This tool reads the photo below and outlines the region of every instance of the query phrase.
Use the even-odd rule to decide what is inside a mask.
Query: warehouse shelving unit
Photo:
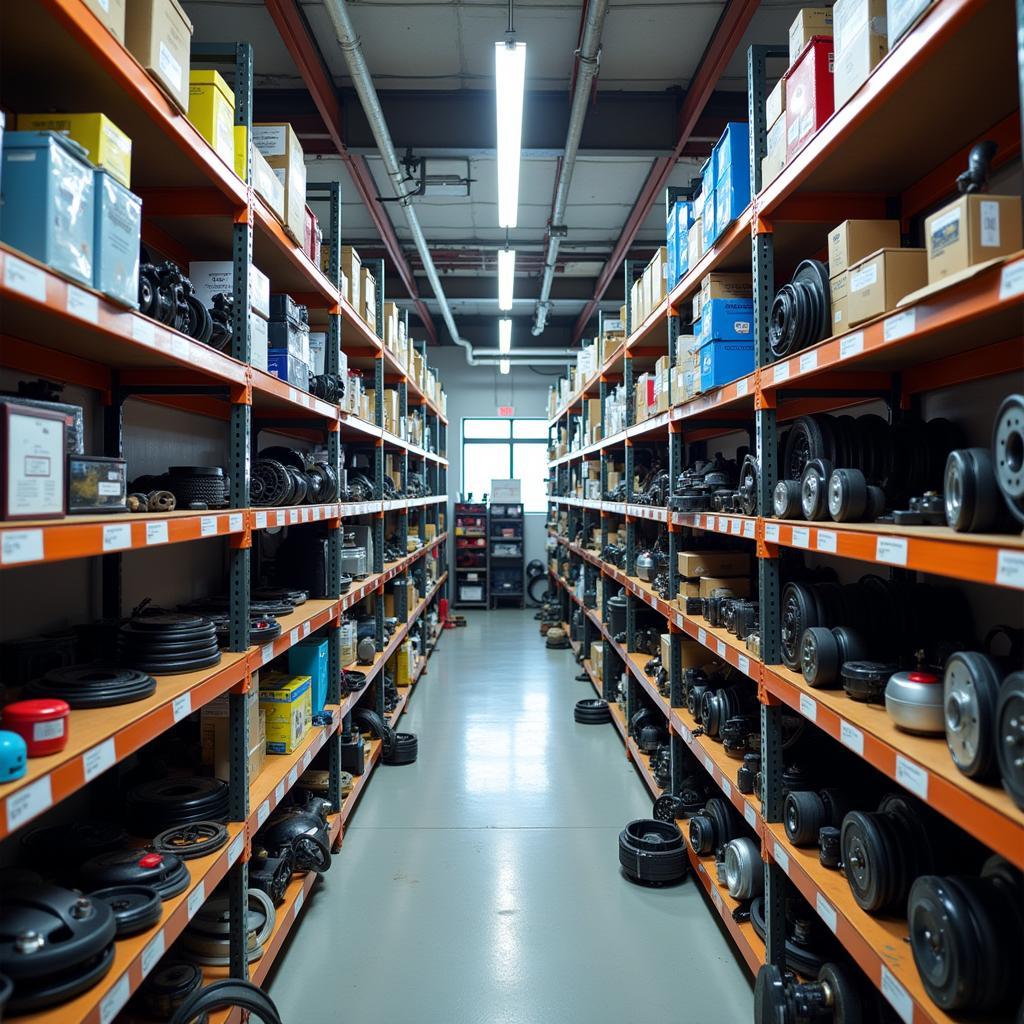
[[[490,567],[488,553],[488,508],[486,502],[455,502],[454,507],[454,544],[456,557],[455,574],[454,606],[460,608],[487,608]],[[458,565],[460,553],[472,558],[472,565]],[[479,597],[474,596],[479,589]]]
[[[525,520],[522,503],[504,503],[491,501],[488,511],[488,607],[494,608],[504,601],[514,602],[520,607],[524,607],[525,593],[524,565],[525,561]],[[512,531],[506,536],[502,533]]]
[[[972,0],[937,0],[883,60],[859,92],[831,118],[773,182],[761,188],[760,169],[765,147],[766,61],[789,54],[786,47],[753,46],[747,56],[753,201],[641,325],[633,324],[627,297],[627,339],[551,418],[550,526],[563,511],[566,529],[551,529],[559,546],[552,569],[566,622],[573,604],[584,608],[583,654],[603,642],[603,674],[598,677],[586,656],[583,663],[597,693],[612,704],[613,722],[652,796],[658,792],[653,776],[630,738],[616,700],[618,663],[627,676],[627,712],[636,708],[641,691],[666,716],[676,780],[687,748],[760,839],[766,870],[767,943],[736,922],[711,864],[693,866],[748,967],[784,962],[783,892],[787,880],[795,885],[904,1022],[951,1022],[926,994],[911,956],[906,921],[871,917],[857,906],[842,875],[822,868],[815,852],[792,847],[781,823],[781,708],[792,710],[1019,868],[1024,866],[1024,815],[998,785],[981,785],[957,771],[942,739],[900,733],[881,707],[851,701],[842,690],[815,690],[779,663],[779,549],[793,548],[895,572],[925,572],[1009,592],[1024,590],[1024,536],[959,534],[947,528],[778,521],[769,515],[778,453],[777,425],[796,416],[862,404],[866,394],[885,395],[892,409],[904,408],[924,393],[1023,370],[1024,253],[981,264],[950,287],[910,298],[895,311],[771,364],[767,342],[768,314],[775,289],[775,264],[787,267],[822,248],[826,230],[847,218],[899,216],[905,233],[947,194],[973,143],[996,138],[1000,161],[1019,159],[1024,53],[1009,63],[1003,48],[961,92],[949,69],[992,47],[984,41],[1013,35],[1013,6]],[[638,364],[673,351],[684,308],[706,274],[716,270],[748,270],[754,281],[756,369],[744,377],[636,423],[631,397]],[[752,430],[759,458],[759,515],[681,513],[634,503],[584,499],[575,492],[574,470],[592,459],[601,461],[601,491],[607,492],[605,463],[613,450],[624,463],[628,488],[633,482],[633,446],[654,440],[668,445],[670,479],[683,467],[684,446],[738,430]],[[661,597],[635,574],[638,523],[664,522],[669,540],[668,594],[678,593],[677,553],[684,549],[684,529],[730,536],[749,543],[758,565],[761,651],[758,658],[733,636]],[[740,794],[734,782],[736,762],[700,731],[682,703],[680,639],[692,638],[749,678],[760,700],[763,791],[754,798]],[[668,699],[642,670],[648,656],[635,653],[635,613],[641,603],[660,612],[671,640]],[[587,398],[602,398],[620,380],[626,384],[627,426],[615,435],[576,450],[567,450],[578,421],[586,430]],[[587,608],[574,588],[581,564],[589,582],[600,576],[604,603],[615,583],[627,592],[626,644],[616,643],[606,625],[607,608]],[[625,520],[626,570],[600,558],[611,522]],[[601,541],[594,551],[577,541],[600,527]],[[625,267],[626,297],[635,268]]]
[[[30,759],[26,776],[0,787],[0,840],[16,833],[218,696],[229,694],[230,765],[228,845],[211,856],[190,861],[189,890],[164,904],[160,924],[116,945],[114,967],[100,982],[70,1002],[22,1019],[112,1022],[218,883],[229,879],[231,975],[263,981],[317,876],[294,877],[263,956],[250,970],[245,960],[247,868],[253,835],[315,757],[327,749],[331,786],[330,836],[335,847],[380,755],[379,741],[369,744],[366,770],[343,801],[340,789],[340,734],[357,702],[368,694],[384,712],[384,665],[447,589],[447,420],[442,407],[426,394],[393,353],[342,296],[340,287],[341,195],[337,183],[309,184],[307,199],[326,208],[330,270],[315,267],[262,201],[225,163],[81,0],[38,0],[29,19],[5,9],[0,22],[11,64],[5,68],[5,105],[15,110],[48,106],[103,110],[132,137],[135,190],[143,199],[143,243],[187,266],[191,254],[229,255],[234,264],[235,315],[230,353],[217,351],[75,283],[8,246],[0,245],[1,366],[92,390],[104,408],[104,454],[123,455],[122,403],[130,396],[224,422],[226,428],[231,507],[221,511],[112,516],[74,516],[61,520],[0,523],[0,564],[10,582],[41,565],[100,558],[103,615],[121,617],[123,555],[170,544],[226,541],[231,636],[218,665],[206,671],[157,677],[157,691],[144,701],[92,711],[71,711],[67,748],[53,756]],[[249,267],[254,262],[266,273],[274,292],[286,292],[310,309],[311,322],[328,332],[324,370],[337,373],[341,347],[376,390],[376,422],[368,422],[251,366],[248,326]],[[292,755],[269,755],[257,778],[248,778],[245,698],[254,672],[315,632],[329,640],[328,725],[314,726]],[[250,507],[249,458],[263,430],[325,444],[332,467],[339,472],[343,440],[374,450],[373,500],[274,509]],[[310,523],[328,527],[328,590],[280,618],[281,636],[263,647],[249,645],[250,562],[253,545],[266,530],[303,528]],[[341,696],[341,614],[397,577],[415,579],[420,599],[409,609],[402,586],[396,594],[397,628],[386,638],[382,599],[375,602],[378,653],[371,665],[346,666],[366,673],[361,690]],[[234,71],[236,123],[251,130],[253,59],[249,44],[194,45],[193,65],[214,64]],[[338,591],[342,523],[367,516],[373,528],[375,563],[370,574],[342,595]],[[400,418],[419,416],[426,446],[416,445],[383,429],[384,383],[398,388]],[[432,496],[397,500],[383,499],[384,454],[390,455],[404,485],[418,470]],[[417,549],[385,565],[383,557],[386,516],[401,540],[417,535]],[[396,722],[433,649],[423,643],[414,678],[390,716]],[[376,323],[383,325],[383,272],[380,266]],[[427,578],[427,556],[437,560],[437,578]]]

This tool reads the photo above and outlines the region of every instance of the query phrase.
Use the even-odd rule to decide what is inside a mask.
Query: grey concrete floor
[[[748,977],[693,881],[659,891],[631,885],[618,871],[617,834],[628,820],[650,815],[650,800],[613,727],[574,724],[574,701],[594,695],[589,683],[578,682],[571,652],[545,650],[531,611],[469,612],[469,627],[444,634],[400,726],[419,735],[419,760],[409,767],[378,767],[346,832],[341,852],[313,892],[272,978],[270,992],[287,1024],[606,1024],[657,1020],[698,1024],[743,1024],[753,1018]]]

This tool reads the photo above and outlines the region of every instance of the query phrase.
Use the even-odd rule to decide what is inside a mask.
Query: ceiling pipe
[[[518,358],[512,355],[485,359],[475,358],[474,366],[497,366],[506,361],[512,366],[542,366],[563,367],[569,364],[567,360],[553,360]]]
[[[537,347],[529,348],[516,347],[510,354],[514,357],[525,357],[557,359],[563,362],[568,361],[575,363],[578,349],[564,349]],[[476,358],[492,357],[497,358],[501,355],[500,350],[496,348],[486,349],[476,347],[473,352]]]
[[[593,82],[598,72],[601,38],[609,0],[590,0],[587,6],[585,23],[582,29],[580,46],[577,52],[576,78],[563,156],[560,165],[552,207],[541,288],[536,307],[532,335],[537,336],[543,333],[550,305],[550,296],[564,224],[568,198]]]
[[[454,342],[465,350],[467,363],[475,365],[473,346],[460,336],[410,197],[406,192],[405,174],[400,164],[359,39],[350,17],[346,0],[325,0],[324,5],[334,27],[338,42],[346,61],[352,81],[373,134],[382,160],[403,213],[444,321]]]

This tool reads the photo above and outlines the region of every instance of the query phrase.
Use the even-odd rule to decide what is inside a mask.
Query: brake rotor
[[[1024,809],[1024,672],[1019,671],[1008,674],[1000,688],[996,713],[997,757],[1004,787],[1019,808]]]
[[[228,832],[226,826],[218,822],[200,821],[166,829],[155,837],[152,844],[155,851],[161,854],[173,854],[185,861],[205,856],[223,847],[228,842]]]
[[[968,777],[982,779],[992,775],[995,767],[995,735],[996,713],[1000,684],[998,671],[992,659],[982,653],[961,651],[953,654],[947,661],[943,676],[946,739],[954,763]]]
[[[160,921],[162,914],[162,903],[159,893],[151,887],[140,885],[124,885],[93,891],[90,895],[90,899],[104,903],[109,906],[114,915],[116,930],[116,937],[120,939],[143,931]]]
[[[1024,396],[1016,394],[1006,397],[995,416],[992,445],[996,482],[1010,510],[1017,520],[1024,523]]]
[[[679,806],[679,801],[677,797],[670,793],[664,793],[656,799],[653,805],[653,819],[660,821],[674,823],[677,817],[677,809]]]

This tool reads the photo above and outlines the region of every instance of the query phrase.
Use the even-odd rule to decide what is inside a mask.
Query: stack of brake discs
[[[118,634],[118,663],[158,675],[178,674],[201,669],[218,664],[221,657],[214,623],[209,618],[183,613],[164,613],[136,617],[120,627]]]
[[[103,890],[130,885],[151,887],[164,902],[183,892],[189,886],[190,874],[182,859],[172,853],[158,853],[142,849],[124,848],[101,854],[84,863],[78,871],[83,887],[92,890]]]
[[[57,698],[65,700],[73,709],[106,707],[129,703],[144,699],[156,691],[156,681],[151,675],[133,668],[121,668],[96,664],[68,666],[51,670],[27,686],[25,696]]]
[[[134,834],[151,838],[173,826],[202,822],[226,822],[228,814],[228,785],[217,779],[201,777],[160,778],[136,785],[128,792],[126,801],[130,826]]]

